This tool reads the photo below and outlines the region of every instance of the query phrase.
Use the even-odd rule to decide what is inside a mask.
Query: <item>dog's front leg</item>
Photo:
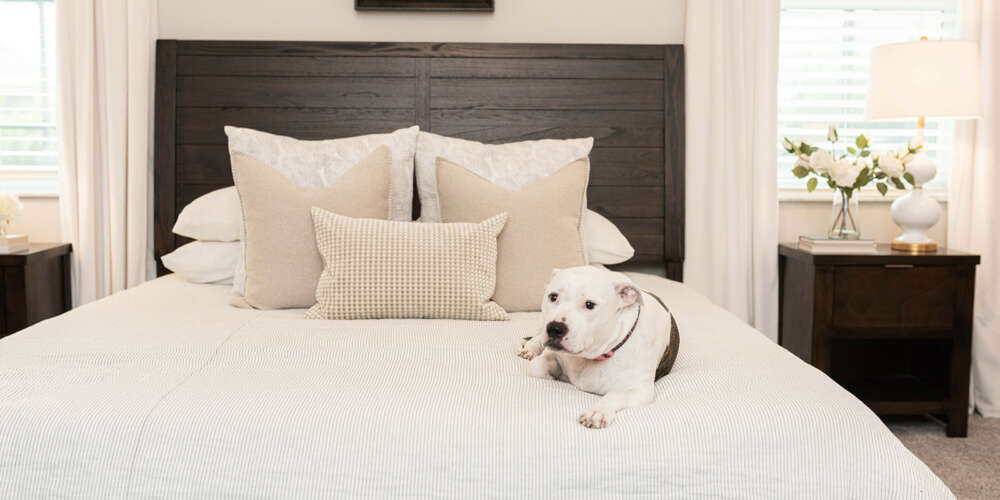
[[[589,428],[603,428],[609,426],[618,411],[625,408],[647,404],[653,401],[655,397],[654,387],[652,381],[625,390],[608,392],[600,399],[596,408],[583,412],[577,420],[582,425]]]
[[[528,366],[528,374],[534,377],[548,379],[558,379],[562,374],[562,368],[555,353],[550,350],[546,350],[541,355],[536,357],[531,360]]]

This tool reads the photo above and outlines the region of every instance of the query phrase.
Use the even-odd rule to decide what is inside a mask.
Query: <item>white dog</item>
[[[651,403],[655,398],[654,381],[670,371],[677,354],[679,336],[674,319],[664,304],[655,295],[642,291],[625,275],[594,266],[582,266],[561,270],[555,270],[546,290],[542,305],[544,324],[541,332],[521,345],[517,355],[530,361],[529,374],[536,377],[562,380],[571,383],[582,391],[603,395],[594,409],[583,412],[578,419],[579,423],[589,428],[603,428],[610,424],[620,409]]]

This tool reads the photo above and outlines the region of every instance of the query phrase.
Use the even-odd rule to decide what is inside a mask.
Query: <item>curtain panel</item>
[[[981,263],[977,270],[973,326],[972,362],[970,406],[988,417],[1000,417],[1000,262],[1000,155],[997,150],[1000,145],[1000,5],[994,0],[962,0],[960,15],[960,39],[980,41],[982,115],[981,119],[960,121],[956,126],[948,211],[948,247],[981,255]]]
[[[152,253],[152,155],[151,142],[154,69],[157,17],[155,0],[56,0],[58,80],[59,84],[61,152],[60,163],[60,220],[63,237],[73,244],[72,276],[74,304],[83,304],[145,281],[156,274]]]
[[[777,340],[778,298],[777,104],[779,0],[688,0],[686,7],[685,60],[686,64],[686,188],[685,283],[700,291],[714,302],[750,323],[773,340]]]

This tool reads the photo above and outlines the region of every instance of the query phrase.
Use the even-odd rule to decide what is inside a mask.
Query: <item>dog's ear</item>
[[[623,308],[636,304],[643,305],[643,300],[642,295],[638,288],[630,281],[621,281],[615,284],[616,292],[620,300],[620,307]]]

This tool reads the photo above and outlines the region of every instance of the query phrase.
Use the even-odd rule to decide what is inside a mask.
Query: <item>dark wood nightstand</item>
[[[799,250],[795,244],[781,244],[779,248],[780,307],[779,344],[826,373],[879,414],[946,414],[948,436],[966,436],[975,269],[980,256],[942,249],[933,254],[914,255],[894,252],[886,245],[880,245],[877,254],[853,255],[818,255]]]
[[[27,251],[0,255],[0,338],[20,330],[35,323],[67,311],[72,307],[70,276],[70,259],[71,245],[66,243],[32,243]]]

